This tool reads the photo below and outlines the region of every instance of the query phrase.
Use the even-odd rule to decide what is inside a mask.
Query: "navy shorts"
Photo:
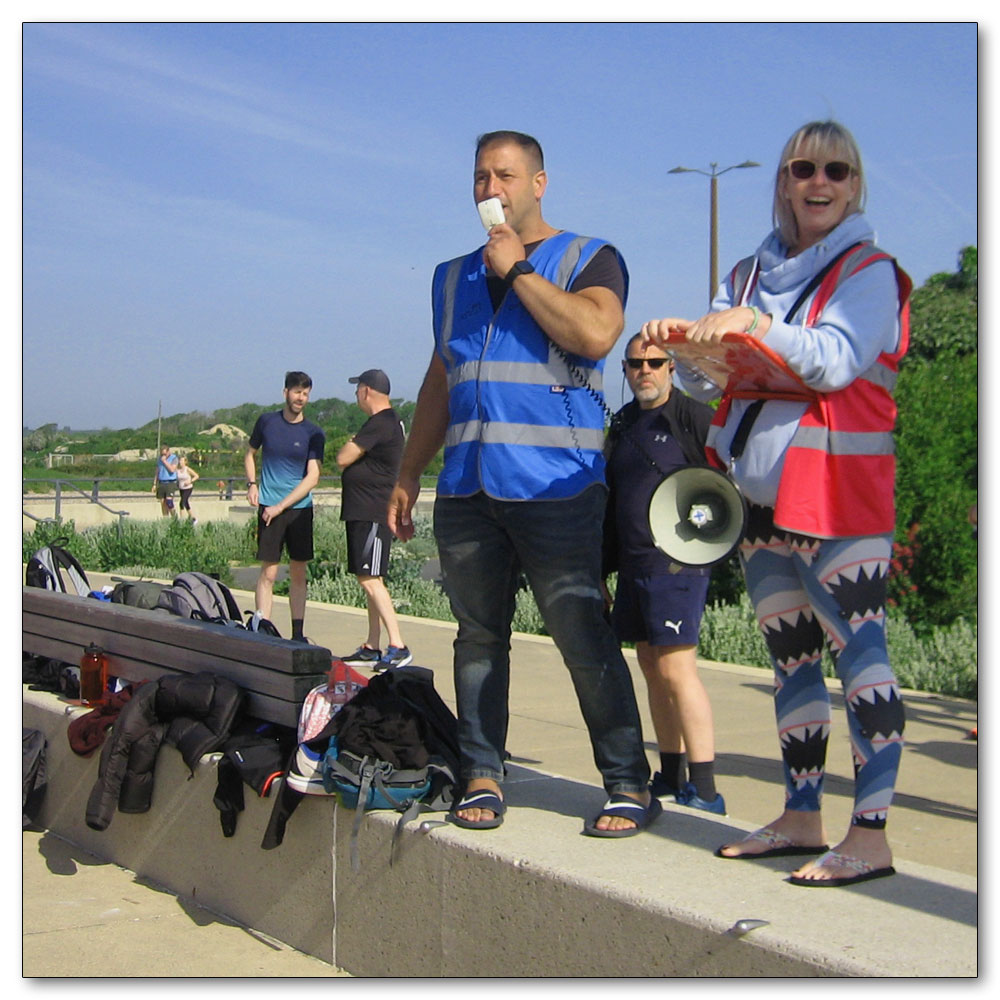
[[[309,562],[313,557],[313,506],[286,509],[272,519],[266,526],[262,521],[263,506],[258,508],[257,538],[258,542],[257,559],[268,564],[280,562],[283,548],[287,549],[289,560],[299,562]]]
[[[346,521],[346,530],[348,557],[347,562],[348,572],[361,576],[384,577],[388,569],[389,555],[393,535],[389,528],[385,525],[374,522],[358,521]]]
[[[698,642],[700,627],[710,579],[708,575],[664,574],[643,578],[631,578],[619,575],[612,612],[612,625],[619,642],[632,642],[645,641],[654,646],[695,646]]]

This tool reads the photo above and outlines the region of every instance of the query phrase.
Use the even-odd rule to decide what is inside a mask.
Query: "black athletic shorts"
[[[384,577],[388,568],[390,548],[393,535],[386,525],[365,521],[346,521],[346,531],[348,558],[348,571],[355,575],[378,577]]]
[[[283,547],[287,550],[290,561],[307,562],[313,558],[313,507],[311,506],[287,509],[272,519],[266,526],[262,519],[263,507],[258,508],[257,534],[258,546],[256,558],[261,562],[270,563],[280,562]]]
[[[173,496],[177,489],[177,482],[173,481],[159,480],[156,486],[156,497],[160,500]]]

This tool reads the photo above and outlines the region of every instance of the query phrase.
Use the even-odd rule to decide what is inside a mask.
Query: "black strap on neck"
[[[864,240],[849,247],[837,255],[830,261],[813,277],[800,294],[786,315],[783,322],[790,323],[797,312],[809,296],[816,290],[827,275],[839,261],[864,244]]]
[[[739,459],[745,448],[750,431],[766,400],[762,398],[754,401],[745,411],[738,426],[730,447],[730,455],[732,460]]]

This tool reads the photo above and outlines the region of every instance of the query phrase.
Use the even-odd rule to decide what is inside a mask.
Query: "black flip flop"
[[[723,845],[714,852],[715,856],[727,860],[755,860],[767,858],[794,856],[821,855],[829,851],[829,845],[825,844],[816,847],[793,844],[783,835],[769,827],[765,826],[749,835],[737,843],[748,843],[756,840],[777,845],[763,851],[754,853],[750,852],[737,855],[721,854],[723,847],[736,845]]]
[[[835,861],[843,867],[854,868],[858,873],[854,875],[827,879],[812,879],[801,876],[791,875],[787,877],[786,881],[795,885],[810,887],[838,887],[847,886],[889,876],[896,874],[894,867],[890,866],[875,869],[857,859],[833,851],[829,851],[817,860],[817,867],[825,867],[825,862],[829,860]]]
[[[822,854],[829,849],[829,845],[822,845],[814,847],[795,845],[773,848],[757,853],[746,853],[738,855],[729,855],[721,853],[722,846],[714,852],[715,856],[727,860],[754,860],[768,858],[796,856],[814,856]]]

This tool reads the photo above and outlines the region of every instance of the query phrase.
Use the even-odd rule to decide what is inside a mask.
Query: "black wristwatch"
[[[529,261],[525,260],[520,260],[515,262],[511,269],[507,273],[504,280],[507,286],[511,287],[516,277],[525,274],[530,274],[535,273],[535,269]]]

